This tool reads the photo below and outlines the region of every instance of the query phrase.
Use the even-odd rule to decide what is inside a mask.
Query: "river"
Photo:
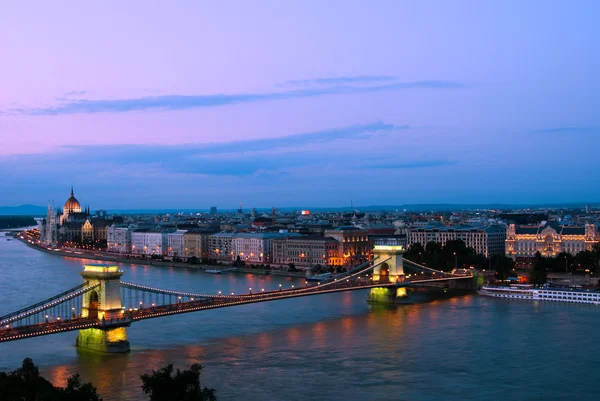
[[[78,350],[73,346],[78,333],[72,332],[0,344],[0,371],[18,368],[23,358],[31,357],[44,375],[56,385],[64,385],[67,377],[79,371],[84,380],[94,384],[105,401],[148,399],[141,393],[139,375],[170,363],[182,369],[196,362],[203,364],[202,385],[217,389],[218,400],[382,400],[595,400],[599,397],[595,382],[600,364],[599,306],[532,302],[486,298],[472,295],[421,304],[395,307],[376,307],[366,303],[367,291],[357,291],[262,303],[135,322],[127,331],[132,353],[124,355],[107,355]],[[0,316],[65,290],[81,282],[82,260],[65,258],[36,251],[15,240],[9,241],[0,236]],[[163,288],[205,293],[247,291],[249,287],[271,289],[303,283],[302,279],[232,274],[214,275],[190,269],[163,268],[122,264],[123,280]]]

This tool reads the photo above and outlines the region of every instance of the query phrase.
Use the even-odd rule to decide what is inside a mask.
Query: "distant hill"
[[[493,204],[419,204],[355,206],[352,210],[349,206],[339,207],[312,207],[308,206],[300,207],[280,207],[278,211],[283,212],[296,211],[306,209],[316,212],[328,211],[335,212],[349,212],[354,209],[363,212],[386,211],[402,211],[423,212],[434,211],[438,212],[459,211],[483,209],[510,210],[528,208],[534,209],[539,208],[585,208],[586,203],[543,204],[505,204],[495,203]],[[112,214],[159,214],[166,213],[175,214],[180,212],[187,213],[208,212],[209,210],[205,208],[192,209],[186,208],[179,209],[173,208],[155,209],[108,209],[107,211]],[[45,216],[47,211],[47,207],[34,205],[23,205],[19,206],[0,206],[0,215],[29,216]],[[261,208],[256,208],[259,213],[270,213],[272,208]],[[237,209],[219,208],[219,212],[233,212]],[[590,202],[586,204],[597,208],[600,202]],[[251,210],[247,208],[243,211],[247,213]]]
[[[23,227],[28,227],[37,225],[37,224],[33,217],[29,216],[0,216],[0,229],[13,229]]]
[[[47,211],[47,207],[42,206],[30,205],[22,205],[18,206],[0,206],[0,215],[25,216],[42,216],[46,215]]]

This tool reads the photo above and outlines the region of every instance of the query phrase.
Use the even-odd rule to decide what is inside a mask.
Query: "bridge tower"
[[[126,319],[122,307],[120,291],[120,281],[123,271],[119,271],[117,265],[100,265],[84,265],[84,271],[80,273],[84,281],[88,281],[90,286],[99,285],[94,289],[85,293],[83,298],[81,315],[85,318],[97,319],[101,324],[101,328],[89,328],[80,330],[76,343],[76,347],[110,353],[122,353],[129,352],[130,346],[127,340],[125,327],[130,324],[130,320]]]
[[[399,283],[404,281],[403,256],[405,251],[403,246],[396,245],[392,246],[386,245],[375,245],[373,249],[373,254],[376,259],[375,263],[387,260],[376,266],[373,270],[372,278],[374,283],[378,282],[382,284]],[[395,288],[393,287],[378,287],[371,289],[368,298],[368,302],[377,303],[394,303],[399,298],[407,296],[406,288],[402,287]]]

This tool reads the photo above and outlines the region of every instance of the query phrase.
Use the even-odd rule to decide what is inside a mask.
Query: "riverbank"
[[[85,252],[77,253],[73,251],[57,250],[51,250],[33,243],[16,235],[15,238],[31,248],[52,255],[71,258],[94,260],[105,262],[110,262],[161,267],[188,268],[206,271],[207,270],[227,270],[232,273],[281,276],[289,277],[304,278],[306,274],[305,272],[288,272],[283,270],[271,269],[243,268],[235,268],[232,271],[232,265],[212,265],[192,264],[180,262],[163,261],[143,259],[127,258],[120,257],[117,255],[102,253],[103,254]]]

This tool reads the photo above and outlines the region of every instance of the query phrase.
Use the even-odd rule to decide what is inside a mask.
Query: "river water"
[[[492,299],[472,295],[421,304],[395,307],[375,307],[366,303],[367,291],[315,296],[185,314],[134,323],[127,331],[132,350],[127,355],[107,355],[77,350],[74,345],[77,332],[72,332],[0,344],[0,370],[17,369],[24,357],[31,357],[47,378],[57,385],[64,385],[67,377],[77,372],[96,386],[104,400],[145,400],[138,375],[171,363],[182,369],[196,362],[203,364],[202,385],[216,388],[219,400],[423,400],[600,400],[595,380],[600,370],[600,307],[593,306]],[[36,251],[15,240],[9,241],[0,236],[0,316],[75,286],[82,280],[78,273],[85,261],[60,257]],[[301,284],[304,280],[279,277],[227,274],[213,275],[190,269],[163,268],[123,264],[123,280],[162,288],[204,293],[247,291],[249,287],[271,289]]]

